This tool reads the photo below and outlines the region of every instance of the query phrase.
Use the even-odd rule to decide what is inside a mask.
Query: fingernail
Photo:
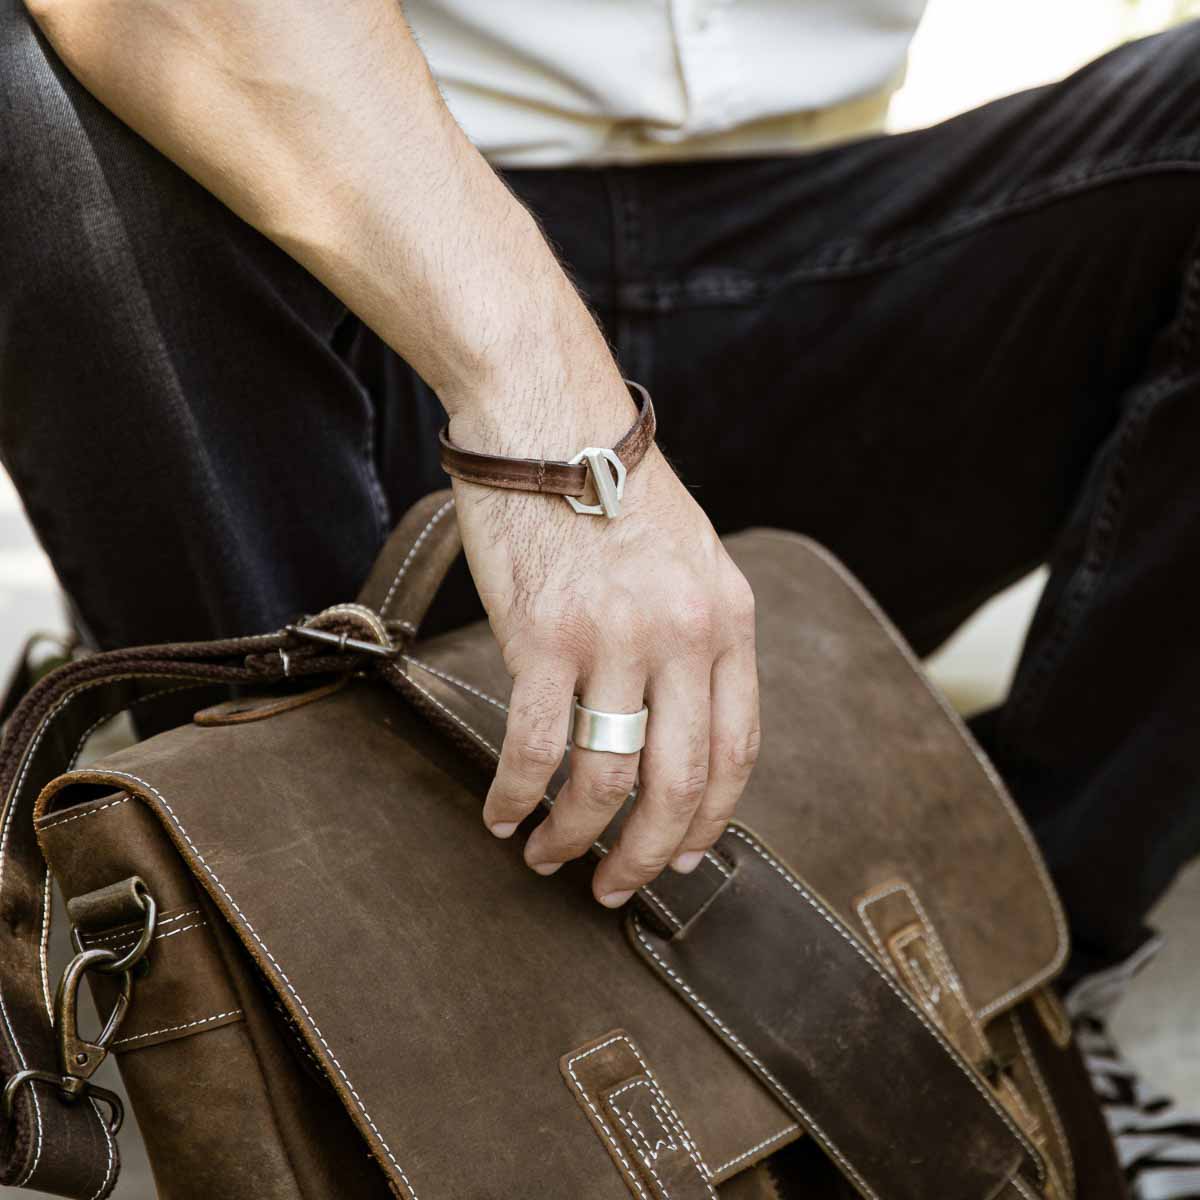
[[[542,876],[548,876],[554,874],[564,865],[560,862],[546,862],[537,864],[530,864],[532,870]]]
[[[683,852],[672,861],[671,866],[676,873],[687,874],[694,871],[704,857],[704,852],[699,850]]]
[[[618,908],[629,900],[633,894],[632,890],[614,891],[604,895],[600,899],[600,903],[606,907],[613,909]]]
[[[515,831],[517,827],[517,823],[513,822],[504,822],[494,824],[489,827],[491,833],[498,838],[505,839],[511,836]]]

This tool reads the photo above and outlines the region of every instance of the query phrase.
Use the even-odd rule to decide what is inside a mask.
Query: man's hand
[[[710,523],[655,447],[627,480],[621,516],[613,520],[575,514],[561,498],[489,489],[455,480],[459,520],[470,565],[514,683],[501,761],[482,814],[492,833],[505,838],[539,805],[566,749],[574,695],[586,706],[613,712],[637,712],[645,701],[650,709],[646,744],[640,756],[572,749],[569,776],[550,813],[526,843],[525,861],[546,876],[589,850],[637,784],[638,797],[615,848],[596,869],[592,890],[602,903],[616,908],[670,864],[678,871],[691,871],[721,834],[734,810],[756,758],[759,736],[753,600],[749,585],[725,552]],[[470,422],[454,418],[454,439],[470,448],[491,449]],[[610,422],[616,434],[629,424],[631,410]],[[579,448],[570,442],[557,448],[562,458]]]
[[[433,387],[453,417],[454,439],[469,449],[563,459],[584,445],[611,445],[632,420],[632,406],[602,335],[530,216],[473,148],[452,119],[394,0],[363,0],[354,4],[281,5],[274,0],[25,0],[64,62],[102,102],[250,223],[294,256],[377,332]],[[657,451],[651,451],[627,481],[623,515],[612,521],[574,514],[559,497],[504,493],[457,483],[459,518],[472,571],[515,680],[509,727],[484,819],[502,837],[537,805],[564,751],[574,692],[589,706],[614,711],[652,710],[642,758],[575,750],[572,777],[548,820],[529,840],[527,860],[544,873],[587,850],[640,777],[639,799],[617,847],[596,871],[595,894],[614,907],[670,862],[687,871],[720,833],[746,781],[757,747],[757,702],[750,592],[705,518]]]

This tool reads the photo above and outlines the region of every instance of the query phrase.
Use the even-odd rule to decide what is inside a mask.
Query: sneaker
[[[1149,1090],[1134,1066],[1122,1057],[1108,1031],[1110,1016],[1136,974],[1156,955],[1163,942],[1156,937],[1123,963],[1079,980],[1065,999],[1076,1032],[1077,1040],[1112,1133],[1134,1200],[1200,1200],[1200,1113],[1184,1113],[1172,1101]]]

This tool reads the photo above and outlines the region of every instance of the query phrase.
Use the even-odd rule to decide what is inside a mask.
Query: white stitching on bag
[[[1075,1168],[1072,1151],[1054,1101],[1033,1053],[1026,1034],[1023,1019],[1015,1009],[1009,1016],[1024,1059],[1051,1120],[1060,1146],[1063,1152],[1068,1180],[1068,1194],[1073,1197],[1076,1193],[1076,1183]]]
[[[89,1200],[99,1200],[109,1186],[116,1165],[114,1141],[107,1124],[94,1098],[89,1097],[89,1100],[103,1131],[106,1143],[107,1161],[105,1174],[100,1184]]]
[[[767,1080],[788,1104],[802,1114],[809,1130],[821,1143],[828,1153],[840,1163],[845,1171],[855,1182],[867,1200],[880,1200],[877,1195],[829,1139],[821,1128],[770,1071],[729,1028],[683,979],[665,962],[646,938],[640,922],[634,914],[633,923],[636,936],[645,949],[658,964],[746,1057],[757,1066]]]
[[[409,550],[398,571],[378,611],[380,615],[385,617],[397,589],[418,550],[435,526],[449,509],[453,507],[455,502],[451,496],[432,516]]]
[[[626,1170],[638,1195],[644,1200],[648,1200],[645,1191],[616,1139],[612,1135],[607,1123],[599,1112],[575,1073],[574,1064],[606,1048],[615,1042],[625,1040],[618,1035],[582,1053],[567,1059],[567,1069],[578,1093],[582,1098],[600,1126],[605,1138]]]
[[[665,1200],[670,1200],[670,1193],[653,1165],[657,1155],[653,1151],[640,1155],[642,1162],[653,1178]],[[625,1115],[615,1106],[611,1106],[618,1120],[636,1146],[639,1138],[631,1131]],[[648,1143],[648,1139],[630,1114],[630,1118],[637,1129],[642,1141]],[[640,1081],[628,1086],[645,1086]]]
[[[136,944],[138,936],[137,930],[124,930],[113,933],[93,936],[83,935],[84,940],[90,945],[98,945],[104,942],[130,940],[132,944]],[[198,915],[201,911],[199,907],[193,907],[180,912],[169,917],[160,918],[157,922],[157,928],[173,923],[190,916]],[[170,936],[168,935],[156,935],[156,941],[158,936]]]
[[[401,655],[404,661],[411,663],[432,675],[454,685],[474,695],[499,709],[507,714],[510,706],[465,681],[410,655]]]
[[[971,1006],[960,978],[938,933],[915,889],[903,880],[894,882],[875,892],[869,892],[859,900],[856,909],[875,943],[880,949],[886,966],[892,969],[891,959],[873,923],[866,914],[865,909],[891,895],[905,893],[924,928],[926,940],[931,954],[941,968],[949,984],[960,1000],[968,1020],[982,1041],[987,1041],[982,1025]]]
[[[94,809],[81,813],[44,823],[40,827],[43,831],[95,815],[108,809],[128,802],[131,797],[125,796],[101,805]]]
[[[227,899],[243,925],[270,960],[302,1011],[311,1030],[320,1041],[351,1095],[357,1107],[400,1177],[413,1200],[417,1200],[417,1195],[406,1174],[383,1137],[335,1054],[305,1004],[281,966],[246,916],[202,855],[170,805],[159,791],[146,781],[131,773],[117,770],[109,770],[102,773],[128,779],[145,789],[159,800],[172,823],[184,838],[204,871]]]
[[[637,1060],[654,1093],[661,1102],[670,1119],[674,1122],[677,1134],[701,1176],[705,1181],[711,1195],[716,1198],[710,1182],[711,1173],[691,1141],[681,1120],[658,1083],[657,1079],[636,1045],[628,1036],[622,1038]]]
[[[240,1008],[183,1023],[159,1029],[153,1031],[116,1039],[112,1044],[114,1046],[141,1040],[167,1033],[175,1032],[206,1024],[229,1017],[244,1015]]]
[[[797,1131],[800,1127],[793,1123],[712,1170],[711,1174],[715,1177],[748,1158],[763,1149],[793,1132]]]
[[[164,933],[159,933],[154,936],[154,941],[164,940],[186,932],[204,927],[208,924],[206,920],[201,920]],[[133,938],[125,942],[110,947],[115,953],[122,954],[131,949],[138,944],[138,938]],[[89,941],[88,945],[91,949],[94,944]]]

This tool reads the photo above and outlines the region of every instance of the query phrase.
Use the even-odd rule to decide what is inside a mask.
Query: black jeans
[[[1200,845],[1200,470],[1200,250],[1200,26],[1125,47],[1060,84],[1005,99],[926,131],[860,142],[801,156],[646,167],[512,172],[509,183],[537,215],[602,321],[624,370],[654,392],[664,447],[721,531],[761,522],[802,530],[831,546],[871,588],[921,652],[934,648],[983,600],[1042,560],[1053,569],[1008,701],[976,726],[1039,836],[1069,909],[1081,965],[1111,961],[1140,942],[1146,911]],[[419,379],[313,279],[114,119],[69,78],[12,0],[0,3],[0,447],[38,533],[92,635],[102,646],[250,632],[352,596],[391,522],[416,497],[444,483],[434,456],[440,405]],[[464,573],[443,597],[442,622],[465,618],[475,603]]]

